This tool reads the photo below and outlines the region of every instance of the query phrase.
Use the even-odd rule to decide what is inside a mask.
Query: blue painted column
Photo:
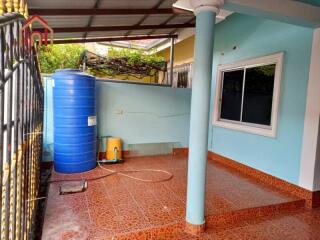
[[[197,11],[196,18],[195,48],[194,68],[194,72],[192,84],[191,114],[190,123],[189,157],[188,162],[187,206],[186,213],[186,219],[187,223],[195,225],[201,225],[205,223],[205,196],[206,172],[208,145],[208,141],[210,97],[212,73],[212,64],[215,21],[216,13],[213,11],[207,10]]]

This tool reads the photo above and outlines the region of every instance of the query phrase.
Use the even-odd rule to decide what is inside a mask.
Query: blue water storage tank
[[[54,167],[57,172],[66,173],[72,173],[88,171],[96,166],[96,120],[95,97],[95,78],[82,72],[71,70],[59,70],[53,75],[54,83],[53,93],[54,115]]]

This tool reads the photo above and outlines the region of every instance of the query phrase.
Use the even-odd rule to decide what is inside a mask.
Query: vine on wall
[[[167,69],[167,64],[164,58],[159,56],[154,53],[147,53],[142,50],[123,49],[119,49],[111,48],[108,52],[108,57],[102,57],[95,54],[91,52],[86,51],[84,57],[87,70],[88,71],[93,74],[100,77],[111,77],[116,78],[116,76],[127,76],[127,80],[131,77],[141,79],[148,77],[152,77],[157,78],[160,71],[165,72]]]

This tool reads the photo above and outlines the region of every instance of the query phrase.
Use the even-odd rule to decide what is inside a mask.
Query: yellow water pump
[[[123,162],[122,155],[122,148],[121,139],[117,137],[105,136],[99,137],[98,146],[97,161],[100,163],[118,163]],[[104,157],[103,159],[99,158],[100,150],[100,146],[103,144],[101,143],[105,143],[106,144],[106,148],[105,152]]]
[[[106,144],[107,148],[106,153],[106,160],[122,160],[122,152],[121,143],[121,139],[116,137],[109,137],[108,139],[107,137]]]

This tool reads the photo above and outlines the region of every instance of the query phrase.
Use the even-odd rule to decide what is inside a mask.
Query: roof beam
[[[76,43],[95,42],[103,42],[122,41],[136,40],[149,39],[161,39],[170,38],[170,39],[179,37],[177,36],[179,35],[172,34],[174,35],[153,35],[145,36],[147,35],[137,36],[118,37],[98,38],[91,38],[83,39],[85,38],[77,39],[57,39],[53,41],[53,44],[59,44]]]
[[[64,15],[70,16],[93,15],[138,15],[161,14],[175,14],[183,13],[188,14],[193,14],[192,12],[183,10],[184,9],[172,8],[168,8],[154,9],[156,8],[148,9],[100,9],[96,8],[90,9],[36,9],[32,8],[28,10],[30,15],[53,16],[66,16]]]
[[[192,23],[187,23],[183,24],[177,24],[149,25],[143,25],[123,26],[101,26],[81,27],[61,27],[53,28],[54,33],[77,32],[97,32],[116,31],[135,30],[139,30],[166,29],[171,29],[190,28],[194,28],[196,24]],[[44,32],[44,28],[34,28],[34,31]]]

